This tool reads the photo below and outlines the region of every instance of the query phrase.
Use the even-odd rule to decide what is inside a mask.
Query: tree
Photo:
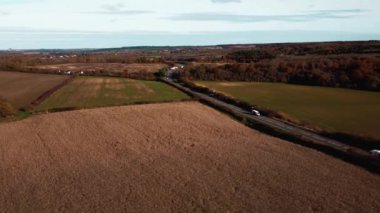
[[[157,73],[157,77],[161,78],[167,76],[167,72],[168,72],[166,68],[164,68],[160,69]]]

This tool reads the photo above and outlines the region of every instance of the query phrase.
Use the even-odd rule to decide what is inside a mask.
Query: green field
[[[182,100],[191,98],[185,94],[163,83],[154,81],[141,81],[122,78],[100,77],[77,77],[71,82],[56,92],[37,107],[37,111],[45,111],[51,109],[74,107],[81,108],[88,108],[104,106],[110,106],[136,103],[172,101]]]
[[[380,93],[345,89],[294,85],[274,83],[218,82],[197,82],[197,84],[202,85],[258,106],[265,107],[272,110],[285,113],[291,117],[308,124],[313,127],[319,128],[325,131],[346,133],[380,139]]]

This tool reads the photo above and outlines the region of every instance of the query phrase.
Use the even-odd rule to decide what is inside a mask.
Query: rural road
[[[226,108],[233,111],[243,117],[249,118],[259,123],[284,132],[302,139],[303,140],[316,144],[329,147],[340,152],[342,152],[364,159],[373,160],[374,162],[378,161],[367,151],[354,147],[350,146],[329,138],[324,137],[310,131],[305,130],[298,127],[287,124],[278,120],[263,116],[253,116],[250,112],[238,107],[219,100],[213,97],[211,97],[205,94],[194,91],[174,81],[170,78],[165,79],[161,79],[165,82],[171,85],[189,93],[203,100]]]

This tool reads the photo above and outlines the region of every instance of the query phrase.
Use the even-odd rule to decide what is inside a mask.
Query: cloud
[[[11,14],[9,12],[1,11],[0,12],[0,16],[5,16]]]
[[[242,1],[240,0],[211,0],[212,3],[239,3]]]
[[[125,4],[121,3],[116,3],[114,4],[110,4],[102,5],[99,11],[87,12],[86,13],[94,14],[109,15],[136,15],[153,13],[153,11],[141,10],[127,10]]]
[[[137,30],[117,31],[113,31],[91,30],[67,30],[55,29],[43,28],[21,27],[11,27],[1,26],[0,24],[0,35],[5,33],[12,34],[26,34],[24,35],[33,34],[43,34],[48,35],[52,34],[67,35],[110,35],[108,34],[117,35],[149,35],[153,34],[157,35],[161,34],[163,35],[172,34],[172,32],[168,31],[159,31],[153,30],[155,31],[149,30],[146,31],[142,30]]]
[[[246,15],[226,13],[189,13],[179,14],[168,18],[168,19],[178,21],[209,21],[232,22],[248,23],[253,22],[268,22],[272,21],[291,22],[302,22],[313,21],[323,19],[345,19],[354,17],[365,11],[357,9],[348,9],[346,10],[322,10],[308,11],[304,13],[300,14],[280,15]]]
[[[153,13],[152,11],[138,10],[119,10],[117,11],[100,11],[90,12],[92,14],[111,15],[133,15],[148,14]]]
[[[340,10],[311,10],[308,12],[323,13],[333,13],[337,14],[350,13],[359,13],[366,12],[366,10],[356,9],[342,9]]]
[[[125,8],[125,4],[121,3],[116,3],[114,4],[110,4],[102,5],[101,8],[108,11],[118,11],[122,9],[120,8]]]

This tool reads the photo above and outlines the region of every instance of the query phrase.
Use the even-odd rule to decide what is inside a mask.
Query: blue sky
[[[380,40],[380,1],[376,0],[137,0],[4,0],[0,0],[0,49],[14,48],[19,49],[42,48],[89,48],[148,45],[199,45],[233,43],[302,42],[307,41],[352,40]]]

